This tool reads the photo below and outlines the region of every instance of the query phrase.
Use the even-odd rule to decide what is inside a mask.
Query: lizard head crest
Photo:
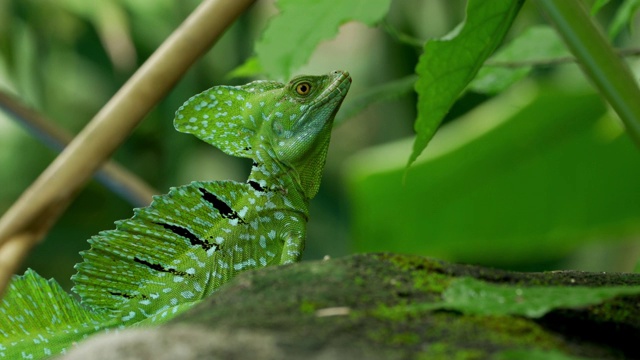
[[[189,99],[176,113],[174,124],[178,131],[189,133],[233,156],[249,158],[262,163],[266,157],[285,167],[300,184],[308,198],[313,197],[317,192],[329,142],[333,120],[351,84],[351,78],[346,71],[334,71],[328,74],[319,76],[302,75],[295,77],[286,84],[273,81],[256,81],[240,86],[216,86]]]

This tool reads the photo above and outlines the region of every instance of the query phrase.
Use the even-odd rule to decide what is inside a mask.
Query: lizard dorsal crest
[[[229,155],[253,159],[255,155],[250,140],[254,139],[263,121],[261,117],[262,112],[255,107],[264,107],[268,100],[267,93],[271,90],[282,88],[283,84],[273,81],[256,81],[242,86],[217,86],[192,97],[177,110],[174,122],[175,128],[179,131],[192,134],[204,141],[218,148]]]
[[[322,169],[324,165],[333,121],[335,114],[348,90],[351,81],[347,72],[335,71],[329,74],[320,76],[303,75],[295,77],[286,84],[272,81],[257,81],[241,86],[217,86],[193,97],[177,110],[174,124],[177,130],[191,134],[233,156],[249,158],[257,164],[272,163],[293,177],[305,194],[306,199],[313,198],[318,190]],[[278,176],[270,168],[269,175]]]

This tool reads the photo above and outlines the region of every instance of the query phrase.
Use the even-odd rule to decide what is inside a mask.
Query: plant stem
[[[54,122],[5,93],[0,91],[0,110],[5,112],[26,128],[33,136],[54,151],[61,152],[68,144],[72,140],[72,136],[62,128],[56,126]],[[107,162],[94,174],[95,179],[101,183],[111,191],[136,207],[148,206],[152,199],[152,195],[160,193],[141,179],[116,162],[112,160]]]
[[[559,57],[543,59],[520,60],[514,61],[497,61],[489,59],[483,65],[487,67],[512,68],[518,68],[532,66],[550,66],[576,63],[578,60],[572,56],[567,56],[565,57]],[[621,57],[629,57],[640,56],[640,48],[626,48],[624,49],[615,49],[616,53]]]
[[[584,71],[611,105],[625,125],[627,131],[634,142],[640,148],[640,90],[630,70],[626,64],[616,53],[603,34],[595,25],[579,0],[537,0],[538,7],[544,11],[582,67]]]

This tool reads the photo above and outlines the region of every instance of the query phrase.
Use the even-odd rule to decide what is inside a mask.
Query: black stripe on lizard
[[[249,180],[248,183],[254,190],[261,192],[266,192],[267,190],[263,187],[256,181],[252,180]]]
[[[229,205],[212,193],[203,188],[199,188],[199,190],[202,194],[203,199],[212,205],[220,214],[223,218],[232,219],[237,219],[241,223],[245,224],[245,222]]]
[[[146,295],[142,294],[137,295],[133,295],[121,292],[112,291],[108,291],[109,293],[110,294],[115,296],[122,297],[128,299],[141,298],[139,299],[145,300],[150,298]]]
[[[155,264],[140,258],[136,257],[133,258],[134,262],[137,262],[157,271],[169,273],[180,276],[186,276],[190,275],[185,272],[170,268],[166,268],[163,266],[159,264]]]
[[[201,239],[189,230],[185,228],[175,225],[167,224],[165,223],[155,222],[155,224],[159,225],[179,236],[186,238],[190,241],[191,245],[203,247],[202,248],[206,251],[213,247],[217,247],[217,245],[208,242]]]

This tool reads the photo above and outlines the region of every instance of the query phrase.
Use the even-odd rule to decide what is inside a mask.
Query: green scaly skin
[[[304,246],[309,200],[317,194],[326,157],[333,120],[350,86],[351,78],[347,72],[336,71],[323,76],[298,76],[286,84],[269,81],[257,81],[239,87],[218,86],[192,97],[176,112],[175,125],[177,130],[192,134],[230,155],[252,159],[254,163],[247,182],[196,182],[170,190],[168,194],[156,197],[149,207],[134,210],[134,217],[116,223],[116,229],[102,232],[90,239],[91,249],[82,253],[84,262],[76,265],[78,273],[72,277],[81,303],[66,293],[52,280],[47,281],[31,270],[13,280],[0,306],[0,358],[17,359],[39,359],[62,353],[77,342],[98,331],[163,322],[199,302],[241,271],[267,266],[291,263],[299,260]]]

